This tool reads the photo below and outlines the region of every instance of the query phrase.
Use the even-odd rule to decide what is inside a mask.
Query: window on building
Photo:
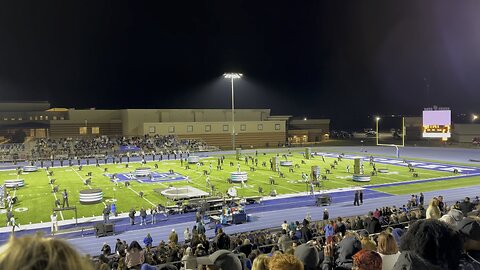
[[[205,125],[205,132],[211,132],[211,125]]]
[[[91,130],[92,134],[100,134],[100,128],[98,127],[92,127]]]
[[[191,125],[187,125],[187,132],[189,133],[193,132],[193,126]]]
[[[175,126],[169,126],[168,131],[170,133],[174,133],[175,131]]]
[[[21,121],[24,119],[22,117],[18,117],[18,120]]]
[[[38,117],[41,119],[39,120],[43,120],[43,116]]]
[[[240,127],[241,132],[242,131],[246,131],[246,124],[241,124]]]
[[[155,127],[153,126],[149,126],[149,133],[155,133],[156,131]]]
[[[33,117],[31,116],[30,115],[29,120],[33,120]]]
[[[87,127],[80,127],[79,129],[79,133],[80,135],[84,135],[87,134]]]
[[[52,116],[53,120],[57,120],[57,116],[53,116],[53,118]]]
[[[62,117],[61,115],[60,120],[65,120],[63,116]]]
[[[10,119],[13,121],[16,119],[13,117]]]
[[[263,124],[258,124],[257,127],[258,130],[263,130]]]
[[[48,120],[48,116],[45,116],[45,120]]]
[[[8,118],[6,117],[3,118],[4,121],[8,121]]]
[[[34,120],[38,120],[38,116],[36,116],[35,115]]]
[[[228,132],[229,130],[229,125],[223,125],[223,130],[224,132]]]
[[[280,130],[280,124],[275,124],[275,130]]]

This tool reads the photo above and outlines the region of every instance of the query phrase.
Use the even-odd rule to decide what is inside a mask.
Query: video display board
[[[427,109],[423,111],[423,134],[422,134],[424,138],[451,138],[451,111],[446,109],[444,110],[429,110]]]

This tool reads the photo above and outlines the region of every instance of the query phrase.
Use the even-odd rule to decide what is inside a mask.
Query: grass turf
[[[421,191],[422,192],[441,190],[464,187],[472,186],[477,185],[480,180],[480,176],[474,176],[472,177],[455,179],[449,180],[429,182],[395,186],[376,188],[373,190],[384,192],[395,195],[416,194]]]
[[[210,182],[215,186],[217,191],[225,193],[231,185],[226,182],[231,172],[236,171],[238,162],[233,155],[227,155],[225,159],[222,171],[216,171],[217,160],[215,156],[202,159],[204,166],[190,165],[191,169],[187,170],[181,166],[179,160],[167,160],[147,163],[153,169],[154,162],[158,164],[157,172],[166,172],[170,169],[190,178],[190,183],[183,181],[170,182],[142,183],[131,181],[131,189],[126,189],[122,182],[116,188],[109,178],[103,175],[105,167],[109,173],[123,173],[132,172],[137,168],[146,166],[139,163],[131,163],[127,170],[124,164],[109,164],[98,167],[92,166],[83,166],[83,171],[78,171],[78,166],[51,168],[60,190],[56,195],[61,201],[61,191],[68,189],[70,206],[76,205],[78,209],[78,217],[98,216],[102,214],[103,203],[92,205],[80,205],[78,191],[90,188],[82,183],[89,171],[93,173],[91,188],[102,188],[105,200],[116,198],[117,212],[128,212],[133,206],[138,212],[139,207],[151,208],[153,204],[171,205],[174,203],[153,190],[159,188],[166,188],[170,185],[175,186],[182,186],[189,185],[208,192],[203,170],[209,170],[210,162],[213,168],[210,177]],[[281,167],[281,171],[286,177],[281,179],[277,173],[269,170],[269,159],[277,154],[258,154],[258,165],[255,172],[250,172],[251,162],[247,166],[244,161],[239,161],[242,171],[248,172],[248,178],[247,187],[241,189],[240,184],[235,184],[239,196],[258,196],[258,186],[263,187],[264,193],[268,194],[272,188],[276,189],[278,194],[290,194],[308,191],[307,185],[300,180],[302,172],[310,174],[311,166],[318,165],[323,173],[334,162],[334,158],[325,158],[325,164],[319,156],[307,161],[299,152],[287,158],[300,166],[290,173],[286,167]],[[36,172],[20,175],[25,181],[26,185],[15,192],[19,200],[14,208],[28,208],[23,212],[14,212],[20,224],[43,222],[49,222],[55,198],[48,181],[46,170],[42,169]],[[389,168],[391,174],[377,174],[368,184],[379,184],[448,176],[452,173],[420,169],[415,169],[420,177],[414,179],[406,167],[391,165],[377,164],[377,169]],[[353,172],[353,160],[343,159],[322,184],[322,189],[329,189],[342,188],[363,185],[360,183],[351,180],[352,173],[345,172],[348,164]],[[0,171],[0,181],[17,178],[16,171]],[[424,185],[419,183],[424,190],[414,187],[415,192],[426,191],[432,186],[438,185],[436,181]],[[63,219],[72,219],[75,214],[71,211],[62,211]],[[269,183],[269,176],[274,177],[276,184],[272,187]],[[365,173],[371,172],[371,167],[365,162]],[[387,187],[378,189],[391,193],[396,192]],[[136,194],[141,191],[146,195],[142,198]],[[265,160],[267,167],[260,166]],[[0,217],[5,220],[4,212]],[[229,166],[230,162],[234,163],[233,167]],[[302,158],[306,164],[301,164]],[[280,160],[284,159],[280,153]],[[463,179],[457,179],[455,183]]]

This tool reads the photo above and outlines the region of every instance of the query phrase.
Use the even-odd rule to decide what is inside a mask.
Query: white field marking
[[[85,179],[77,172],[79,171],[73,170],[80,178],[82,181],[82,183]],[[90,188],[88,189],[92,189],[93,188],[89,185],[91,184],[86,185]],[[103,200],[102,203],[105,205],[103,206],[107,206],[105,202]]]
[[[64,219],[62,211],[58,211],[60,212],[60,216],[63,221]],[[48,174],[48,172],[46,169],[47,176],[49,180],[50,183],[51,178]],[[56,202],[57,198],[56,193],[52,192],[54,196]],[[53,190],[53,186],[54,188],[53,184],[50,184],[52,190]]]
[[[149,203],[153,206],[157,206],[154,204],[150,201],[144,197],[142,195],[142,199],[143,199]],[[129,189],[139,196],[141,195],[137,192],[138,191],[133,190],[129,185],[128,189]]]
[[[274,186],[278,187],[288,190],[293,191],[295,193],[299,193],[299,191],[292,189],[289,188],[282,185],[276,185]],[[258,172],[260,174],[268,176],[272,176],[271,175],[267,175],[266,173]],[[277,177],[275,178],[282,179],[278,177]]]

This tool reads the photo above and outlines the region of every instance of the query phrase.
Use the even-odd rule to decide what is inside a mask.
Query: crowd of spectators
[[[25,151],[25,145],[20,143],[6,143],[4,144],[0,144],[0,156],[1,160],[5,160],[8,158],[6,157],[16,156]]]
[[[314,221],[306,219],[302,221],[284,221],[279,230],[274,229],[227,235],[219,225],[215,226],[216,236],[207,240],[202,230],[198,230],[196,225],[192,230],[185,230],[184,234],[185,242],[179,244],[176,232],[171,233],[168,242],[161,241],[154,248],[150,235],[144,239],[145,247],[134,251],[141,250],[141,259],[135,261],[139,270],[143,264],[144,269],[202,269],[201,263],[206,261],[202,257],[209,255],[217,267],[208,269],[295,269],[297,264],[303,266],[297,269],[320,269],[324,270],[341,269],[359,269],[363,270],[390,269],[480,269],[480,222],[477,199],[471,203],[469,197],[448,207],[443,201],[442,196],[430,199],[427,209],[422,204],[397,207],[385,207],[371,211],[367,215]],[[118,240],[118,245],[126,251],[111,252],[102,253],[95,261],[95,269],[101,269],[102,265],[109,269],[127,269],[129,260],[127,243]],[[231,265],[225,268],[214,262],[219,253],[227,253],[238,261],[238,268]],[[293,268],[285,268],[275,260],[279,260]]]
[[[180,139],[173,135],[168,135],[162,136],[158,135],[152,136],[147,135],[139,137],[114,137],[102,136],[90,138],[61,138],[55,139],[49,138],[41,139],[37,139],[31,150],[31,153],[28,153],[29,159],[42,159],[94,157],[100,155],[122,155],[127,153],[136,154],[142,153],[149,154],[153,152],[160,153],[172,153],[175,151],[200,151],[207,150],[207,146],[203,141],[196,139]],[[126,146],[130,147],[130,150],[121,150]]]
[[[203,269],[255,270],[264,269],[275,270],[279,269],[310,270],[357,269],[361,270],[414,269],[438,270],[443,269],[480,269],[480,206],[477,198],[472,201],[468,197],[449,206],[448,207],[440,195],[431,199],[425,209],[422,204],[397,207],[385,207],[371,211],[366,216],[340,217],[318,221],[309,220],[309,215],[302,221],[284,221],[278,228],[228,235],[224,232],[221,223],[214,226],[216,236],[209,240],[205,234],[205,225],[200,218],[192,229],[186,228],[183,234],[185,241],[179,243],[179,237],[176,231],[172,229],[167,241],[155,239],[148,233],[143,240],[128,242],[117,239],[113,250],[106,242],[100,250],[101,254],[90,260],[88,268],[74,268],[81,269]],[[35,258],[51,250],[44,247],[42,251],[34,254],[29,250],[58,240],[47,240],[38,237],[25,240],[12,239],[3,249],[0,256],[0,269],[11,269],[3,266],[11,266],[14,256],[10,256],[20,241],[26,241],[22,252]],[[38,263],[45,267],[46,261],[56,257],[46,256],[38,260],[25,260],[31,265]],[[19,264],[19,269],[69,269],[67,268],[29,267],[21,268]]]

